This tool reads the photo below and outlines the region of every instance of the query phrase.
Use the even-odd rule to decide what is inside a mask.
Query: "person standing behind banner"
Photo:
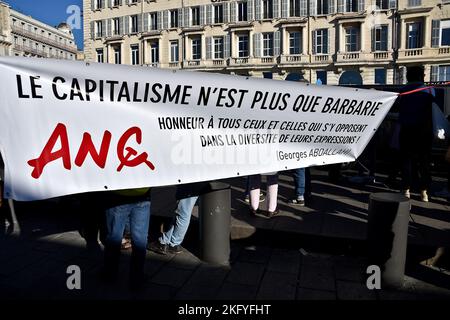
[[[6,200],[4,197],[4,163],[0,153],[0,217],[2,226],[8,229],[8,233],[14,232],[15,226],[15,221],[17,221],[14,210],[14,203],[12,199]],[[19,229],[15,231],[20,231]]]
[[[126,223],[130,223],[132,250],[129,274],[130,278],[130,288],[133,290],[140,289],[145,281],[144,271],[149,228],[151,199],[150,188],[143,188],[139,189],[133,189],[109,192],[106,197],[107,206],[106,213],[107,234],[105,248],[105,265],[103,271],[103,279],[107,282],[111,282],[115,281],[117,277],[120,257],[122,240]]]
[[[177,187],[176,196],[178,203],[175,215],[170,225],[158,240],[149,244],[148,249],[154,252],[165,255],[166,253],[174,254],[182,253],[183,249],[181,245],[184,240],[186,234],[190,223],[192,211],[199,196],[206,185],[205,183],[195,183],[191,184],[183,185]]]
[[[399,135],[400,153],[402,168],[402,191],[405,196],[409,198],[412,181],[412,167],[413,163],[417,163],[417,168],[419,175],[419,184],[421,199],[424,203],[429,201],[427,192],[431,183],[430,168],[430,157],[433,137],[432,130],[432,105],[434,100],[433,93],[434,90],[427,89],[399,96],[399,117],[400,131]],[[424,68],[417,66],[408,68],[407,75],[408,84],[399,91],[405,93],[420,88],[424,87]]]
[[[275,217],[279,214],[279,210],[277,208],[278,184],[278,172],[264,174],[267,178],[267,194],[266,198],[267,206],[267,210],[263,212],[262,211],[263,215],[269,218]],[[259,209],[260,198],[261,184],[261,175],[253,175],[249,177],[250,199],[250,215],[254,216],[261,213]]]
[[[292,170],[294,179],[295,189],[295,196],[287,201],[290,204],[301,206],[305,206],[305,202],[306,198],[310,199],[311,195],[310,186],[311,177],[310,176],[310,168],[300,168]]]
[[[5,201],[3,197],[4,187],[4,181],[3,183],[4,175],[4,166],[3,161],[1,155],[0,156],[0,216],[2,228],[5,227],[7,223],[9,223],[5,210],[6,206],[5,205]]]

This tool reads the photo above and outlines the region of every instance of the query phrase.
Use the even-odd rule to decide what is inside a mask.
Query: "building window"
[[[440,22],[440,46],[450,46],[450,20],[443,20],[441,21]]]
[[[388,26],[376,26],[373,30],[373,45],[374,51],[387,51],[388,49]]]
[[[102,4],[103,0],[96,0],[95,10],[96,9],[100,9],[102,8]]]
[[[219,5],[214,6],[214,23],[223,23],[223,5],[221,4]]]
[[[131,2],[132,4],[137,3],[138,3],[138,0],[131,0]]]
[[[407,49],[421,48],[422,46],[422,39],[421,41],[422,35],[422,26],[420,22],[414,22],[416,23],[411,23],[407,24],[407,38],[408,40],[407,45]]]
[[[265,57],[269,57],[273,56],[273,51],[274,43],[273,38],[273,33],[263,33],[262,37],[263,41],[263,56]]]
[[[103,25],[102,21],[96,21],[95,23],[95,27],[96,31],[95,29],[96,38],[101,38],[103,34]]]
[[[131,64],[134,65],[138,65],[140,64],[139,57],[139,45],[131,45]]]
[[[178,28],[178,10],[171,10],[170,13],[170,28]]]
[[[120,4],[120,0],[114,0],[113,5],[114,6],[119,6]]]
[[[138,16],[136,15],[134,15],[130,17],[131,25],[131,33],[137,33],[138,31]]]
[[[102,47],[101,49],[97,49],[96,51],[97,57],[97,62],[100,63],[104,63],[104,51]]]
[[[408,0],[408,7],[414,7],[421,6],[421,0]]]
[[[238,21],[246,21],[248,20],[247,15],[247,2],[239,2],[237,7],[238,9]]]
[[[224,55],[223,53],[224,47],[224,38],[222,37],[217,37],[215,38],[214,39],[214,59],[223,59]]]
[[[121,64],[121,47],[119,46],[115,46],[114,49],[114,63],[117,64]]]
[[[375,69],[375,84],[382,84],[382,85],[386,84],[386,69],[382,68],[379,68]]]
[[[438,79],[435,81],[450,81],[450,66],[439,66],[438,69]]]
[[[338,11],[341,12],[358,12],[358,1],[361,1],[359,0],[343,0],[339,2],[338,3]],[[360,9],[363,10],[363,8]],[[362,3],[363,5],[363,2]]]
[[[316,76],[318,81],[316,82],[319,82],[319,79],[321,84],[326,85],[327,83],[327,72],[325,70],[321,70],[316,72]]]
[[[271,0],[262,0],[262,18],[265,19],[272,19],[273,17],[273,1]]]
[[[179,60],[179,59],[178,40],[172,40],[174,41],[170,41],[170,56],[171,62],[178,62]]]
[[[328,14],[329,12],[329,0],[317,0],[317,14],[320,15]],[[330,0],[332,1],[334,0]]]
[[[360,50],[359,41],[359,28],[355,27],[349,27],[345,29],[345,36],[346,52],[353,52],[358,51]]]
[[[197,26],[200,25],[200,7],[192,7],[191,10],[191,18],[192,24],[193,26]]]
[[[315,39],[314,43],[315,47],[315,54],[328,54],[328,29],[319,29],[315,31]]]
[[[150,30],[157,30],[158,28],[158,16],[156,12],[152,12],[154,13],[150,13]]]
[[[300,0],[290,0],[289,5],[289,16],[292,17],[297,17],[301,16],[300,7]]]
[[[289,35],[289,54],[293,55],[300,54],[301,54],[302,49],[301,40],[301,33],[296,31],[297,32],[290,32]]]
[[[389,9],[389,0],[376,0],[376,9],[382,10],[387,9]]]
[[[199,38],[193,38],[192,41],[192,60],[200,60],[201,58],[201,38],[197,37]]]
[[[248,57],[249,55],[249,42],[248,35],[241,35],[239,36],[238,37],[238,57]]]
[[[114,18],[113,21],[113,34],[115,35],[119,35],[121,34],[120,25],[120,18]]]
[[[151,62],[154,63],[159,63],[159,43],[158,41],[154,41],[150,43],[151,58]]]

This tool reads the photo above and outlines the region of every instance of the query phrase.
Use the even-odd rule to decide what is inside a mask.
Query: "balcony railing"
[[[145,64],[145,66],[150,67],[156,68],[160,67],[160,66],[159,62],[155,62],[151,63]]]
[[[264,57],[260,58],[262,60],[260,60],[262,64],[273,64],[274,62],[274,57]]]
[[[308,55],[296,54],[294,55],[282,55],[280,61],[281,64],[297,64],[308,63]]]
[[[15,26],[13,24],[12,29],[13,32],[21,35],[47,44],[60,49],[71,52],[71,53],[76,54],[78,49],[74,46],[70,46],[62,43],[60,43],[47,37],[42,36],[34,32],[32,32],[24,28]]]
[[[449,58],[450,58],[450,47],[443,47],[439,48],[425,48],[405,49],[399,50],[399,60],[405,60],[424,59]]]
[[[378,52],[369,52],[371,53],[360,52],[338,53],[336,56],[336,63],[340,63],[345,64],[345,63],[360,64],[364,64],[371,61],[382,61],[386,62],[393,61],[392,52],[388,51],[382,51]]]
[[[390,57],[390,53],[388,52],[374,52],[373,55],[374,60],[382,60],[389,59]]]
[[[408,49],[410,50],[405,50],[404,53],[405,57],[409,57],[422,56],[423,54],[423,49]]]
[[[443,48],[439,48],[438,53],[438,55],[450,54],[450,47],[447,47]]]
[[[338,59],[338,61],[352,61],[359,60],[360,58],[360,53],[358,52],[353,52],[349,53],[340,53],[337,55]]]
[[[23,53],[31,54],[42,57],[48,57],[50,56],[49,53],[45,52],[45,51],[33,48],[29,46],[14,44],[14,49],[18,51],[25,52]]]
[[[230,58],[230,65],[237,65],[248,64],[249,60],[249,58],[247,57],[241,57],[237,58]]]
[[[169,62],[169,68],[179,68],[180,66],[180,62]]]
[[[313,55],[312,63],[321,64],[332,63],[331,55],[327,54],[321,54],[319,55]]]
[[[199,65],[203,64],[201,62],[201,60],[185,60],[183,63],[183,67],[188,68],[197,68],[201,66]]]

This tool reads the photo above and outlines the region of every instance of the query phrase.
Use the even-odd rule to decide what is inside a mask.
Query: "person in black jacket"
[[[402,189],[405,196],[409,198],[413,172],[412,173],[413,163],[417,163],[417,169],[419,176],[419,186],[421,193],[421,201],[428,202],[428,192],[431,181],[430,170],[430,158],[433,138],[432,127],[432,105],[434,101],[433,88],[423,90],[400,96],[399,101],[399,119],[400,129],[399,138],[400,154],[402,166]],[[424,87],[424,72],[423,67],[412,67],[408,69],[407,76],[408,84],[402,88],[401,92],[407,92],[422,88]]]

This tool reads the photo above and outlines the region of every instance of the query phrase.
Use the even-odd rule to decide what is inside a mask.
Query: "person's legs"
[[[119,264],[121,243],[125,225],[126,222],[129,218],[130,209],[129,205],[122,205],[106,209],[106,215],[107,233],[105,247],[105,276],[111,280],[117,276],[118,268]]]
[[[312,191],[311,182],[311,172],[309,167],[305,168],[305,194],[304,194],[306,199],[311,198]]]
[[[190,222],[191,215],[196,202],[199,196],[195,196],[193,197],[186,198],[178,200],[178,205],[176,211],[176,215],[173,221],[171,228],[166,232],[165,232],[159,240],[161,244],[166,244],[173,247],[180,245],[183,241],[189,226]]]
[[[251,208],[253,211],[257,211],[259,207],[259,197],[260,193],[261,177],[260,175],[252,175],[254,176],[249,176],[250,204]]]
[[[295,187],[295,196],[291,199],[289,199],[288,203],[296,205],[304,206],[305,203],[304,198],[305,192],[306,174],[305,176],[306,171],[305,168],[299,168],[293,170],[293,174]]]
[[[275,212],[277,209],[277,205],[278,185],[278,176],[276,173],[275,175],[271,175],[267,176],[267,211],[271,213]]]
[[[412,156],[413,158],[412,148],[410,140],[412,138],[410,130],[405,130],[407,129],[402,128],[399,135],[400,143],[401,172],[402,179],[401,186],[403,192],[408,196],[411,186],[412,164]]]
[[[305,168],[299,168],[294,170],[295,191],[296,198],[303,197],[305,193],[305,181],[306,183],[305,177],[306,179],[305,172]]]
[[[421,193],[421,200],[428,203],[428,193],[431,183],[430,161],[431,149],[431,145],[432,141],[427,139],[425,133],[418,147],[417,157],[418,161],[417,161],[419,177],[419,186]]]
[[[150,218],[150,201],[143,201],[131,205],[130,226],[132,245],[132,249],[130,273],[130,280],[135,284],[143,279],[144,274],[145,260]]]

